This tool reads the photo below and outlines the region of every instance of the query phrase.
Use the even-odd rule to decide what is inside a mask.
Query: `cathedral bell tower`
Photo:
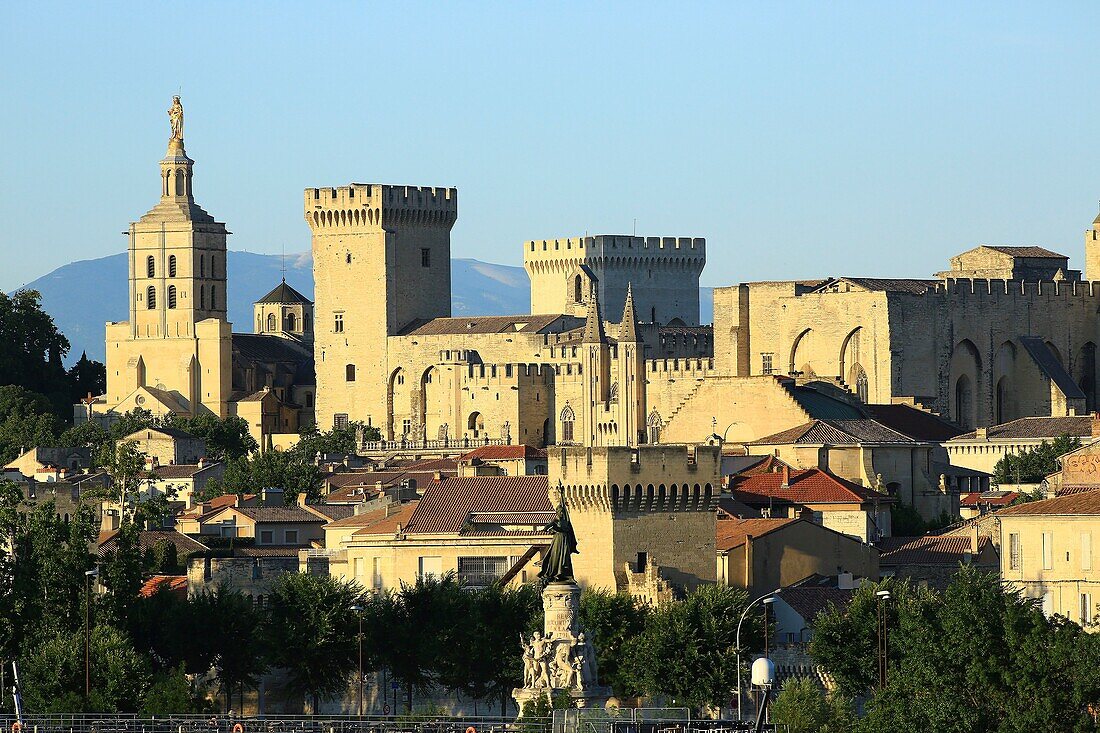
[[[176,96],[169,111],[171,133],[165,157],[160,161],[160,195],[157,204],[128,228],[129,320],[107,325],[108,404],[126,412],[132,399],[142,408],[196,415],[202,407],[221,416],[227,415],[231,381],[231,328],[226,317],[226,227],[195,203],[192,184],[194,162],[186,154],[183,136],[183,106]],[[156,390],[147,394],[134,395],[141,388]]]

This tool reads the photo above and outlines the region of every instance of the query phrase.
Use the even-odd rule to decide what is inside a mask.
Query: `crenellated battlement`
[[[456,221],[458,212],[457,189],[450,188],[353,183],[343,187],[309,188],[304,191],[304,216],[313,231],[322,231],[332,229],[356,229],[377,230],[398,226],[440,226],[450,228]]]
[[[698,376],[704,376],[698,373],[710,372],[714,370],[714,358],[674,358],[672,359],[652,359],[646,360],[646,372],[656,374],[668,373],[673,374],[681,374],[688,373]]]
[[[950,278],[936,284],[931,292],[952,295],[1019,296],[1028,297],[1072,297],[1093,298],[1100,297],[1100,289],[1094,281],[1070,281],[1042,280],[1036,281],[993,279]]]
[[[525,263],[556,261],[576,262],[581,260],[604,259],[615,257],[624,258],[624,265],[631,258],[688,258],[699,263],[700,270],[706,258],[706,238],[674,237],[644,237],[620,235],[597,235],[573,238],[526,241],[524,248]]]

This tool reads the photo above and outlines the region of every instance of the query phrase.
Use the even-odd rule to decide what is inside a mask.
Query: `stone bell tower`
[[[123,413],[135,406],[161,413],[169,411],[193,415],[205,409],[221,416],[227,415],[231,381],[231,327],[226,318],[226,251],[227,229],[195,202],[193,191],[193,161],[186,154],[183,137],[183,108],[177,96],[168,112],[173,125],[167,151],[160,163],[159,202],[128,229],[128,261],[129,321],[107,324],[108,409],[120,408]],[[155,393],[134,395],[139,388],[151,388]]]

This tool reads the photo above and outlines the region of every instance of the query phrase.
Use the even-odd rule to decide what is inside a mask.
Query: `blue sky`
[[[123,229],[156,202],[170,96],[182,87],[188,152],[196,161],[196,199],[234,232],[230,247],[262,252],[305,251],[310,243],[301,208],[303,188],[360,181],[459,187],[460,217],[452,236],[453,255],[519,265],[523,239],[598,233],[638,234],[705,236],[710,257],[703,284],[838,274],[925,276],[946,266],[948,256],[980,243],[1039,244],[1063,251],[1080,267],[1083,236],[1099,200],[1100,64],[1093,37],[1100,24],[1100,4],[980,3],[396,3],[12,3],[0,11],[0,289],[9,290],[64,263],[124,250]]]

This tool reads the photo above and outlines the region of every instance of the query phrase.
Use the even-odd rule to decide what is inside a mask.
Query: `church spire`
[[[632,286],[629,281],[623,315],[619,330],[619,342],[638,342],[638,337],[636,327],[636,322],[635,307],[632,294]]]
[[[585,329],[582,343],[605,343],[606,339],[602,317],[596,288],[592,287],[591,292],[589,297]]]

